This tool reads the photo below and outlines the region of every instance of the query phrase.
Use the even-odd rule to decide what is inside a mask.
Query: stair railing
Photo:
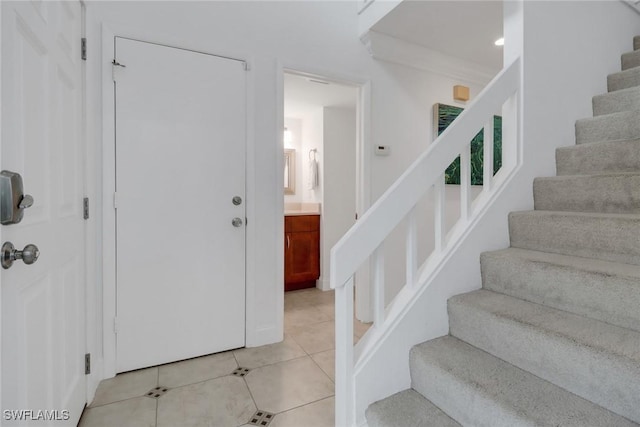
[[[369,259],[372,273],[370,292],[372,296],[373,326],[367,334],[379,340],[390,322],[390,312],[401,313],[402,307],[392,307],[393,304],[408,305],[409,299],[397,296],[388,308],[385,303],[383,242],[402,221],[407,220],[406,245],[406,282],[404,287],[413,297],[418,289],[428,285],[434,273],[488,205],[517,167],[520,148],[520,117],[518,96],[521,92],[521,59],[518,58],[498,74],[479,95],[371,207],[331,250],[330,261],[330,282],[335,291],[336,363],[335,367],[336,409],[336,426],[353,426],[355,419],[355,377],[357,365],[375,348],[375,342],[365,342],[365,349],[359,346],[359,354],[354,358],[353,332],[354,274]],[[434,195],[435,249],[421,266],[417,266],[418,236],[416,221],[416,206],[429,189],[433,189]],[[460,195],[461,215],[455,227],[447,234],[445,222],[445,170],[460,155]],[[483,128],[484,136],[483,150],[483,191],[472,204],[470,159],[471,155],[471,141]],[[493,116],[507,105],[508,115],[503,116],[502,167],[497,175],[493,176]]]

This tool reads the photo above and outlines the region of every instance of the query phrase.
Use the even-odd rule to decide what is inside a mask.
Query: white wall
[[[324,163],[324,149],[323,145],[324,137],[323,133],[324,129],[323,125],[324,121],[323,111],[323,107],[319,105],[304,115],[302,120],[303,124],[302,155],[301,165],[302,171],[301,191],[303,202],[314,203],[322,203],[324,191],[324,176],[322,166]],[[319,163],[319,179],[318,186],[312,189],[309,186],[310,173],[309,166],[309,154],[312,149],[316,150],[315,154],[316,158]]]
[[[451,102],[452,85],[460,84],[471,86],[472,97],[479,89],[478,85],[399,65],[373,60],[357,37],[357,2],[333,2],[317,1],[295,2],[87,2],[87,34],[89,51],[87,65],[87,112],[88,170],[93,174],[88,192],[95,204],[95,221],[97,256],[96,314],[97,322],[102,320],[103,273],[101,260],[108,254],[103,251],[102,199],[108,200],[108,195],[103,195],[102,147],[103,105],[103,72],[108,82],[111,58],[102,55],[102,26],[120,35],[248,60],[251,68],[247,73],[248,101],[247,206],[247,346],[256,346],[281,340],[283,335],[282,319],[283,301],[283,246],[282,131],[284,124],[282,113],[282,67],[361,82],[371,82],[371,146],[378,144],[392,145],[392,156],[373,159],[369,184],[374,201],[431,141],[431,109],[434,102]],[[96,355],[103,354],[100,342],[90,351]],[[96,337],[102,333],[102,324],[97,324]],[[105,327],[106,334],[112,334],[110,328]],[[112,96],[107,86],[106,97]]]
[[[524,35],[508,33],[522,28],[511,27],[505,33],[506,44],[523,38],[524,53],[523,58],[524,87],[523,110],[524,115],[523,132],[523,165],[512,181],[486,213],[408,313],[385,340],[380,350],[363,365],[356,378],[357,399],[356,416],[359,422],[364,421],[364,411],[370,403],[410,386],[408,363],[408,352],[412,345],[446,334],[449,330],[445,303],[449,297],[481,287],[479,256],[481,252],[509,246],[507,214],[511,211],[533,209],[532,181],[535,176],[555,175],[554,155],[557,147],[574,144],[574,124],[576,119],[591,116],[591,96],[606,92],[606,75],[620,70],[620,54],[632,49],[632,37],[640,32],[640,17],[623,3],[614,1],[596,2],[524,2]],[[519,6],[518,2],[505,2],[505,19],[512,19],[511,9]],[[381,382],[380,372],[385,372],[385,382]]]
[[[356,197],[356,109],[329,107],[325,107],[323,114],[324,121],[323,132],[323,149],[324,153],[322,167],[323,174],[324,194],[322,208],[321,246],[321,276],[320,289],[329,290],[329,268],[330,250],[351,226],[355,223]]]

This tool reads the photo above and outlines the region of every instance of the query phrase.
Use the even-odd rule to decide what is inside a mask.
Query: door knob
[[[11,242],[5,242],[2,247],[0,253],[1,266],[5,269],[10,268],[15,260],[23,260],[24,263],[28,265],[32,264],[37,261],[40,253],[36,245],[30,244],[26,245],[23,250],[17,250]]]
[[[241,218],[237,217],[235,218],[233,218],[232,223],[233,226],[236,227],[241,227],[243,223],[243,220]]]

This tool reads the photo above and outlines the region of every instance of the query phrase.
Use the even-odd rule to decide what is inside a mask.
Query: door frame
[[[97,180],[101,189],[102,232],[102,341],[103,345],[102,378],[111,378],[117,374],[116,363],[117,355],[115,325],[117,303],[116,216],[114,205],[115,179],[115,102],[111,63],[115,53],[115,37],[119,37],[222,57],[245,62],[248,66],[246,79],[245,156],[246,208],[245,213],[249,223],[253,223],[255,210],[254,203],[255,189],[248,172],[253,166],[255,132],[253,128],[254,94],[254,77],[250,65],[253,61],[253,57],[237,52],[230,52],[223,49],[212,53],[209,48],[199,48],[188,41],[172,35],[152,33],[126,26],[103,23],[101,40],[102,122],[102,171],[97,171]],[[255,276],[251,254],[248,248],[257,241],[253,227],[246,227],[245,266],[245,307],[249,307],[250,297],[254,292]],[[245,320],[245,345],[249,345],[251,336],[248,326],[253,324],[253,311],[247,309]]]
[[[371,79],[328,70],[313,68],[292,62],[278,61],[277,66],[277,129],[284,129],[284,74],[290,74],[313,78],[357,88],[356,117],[356,211],[360,218],[371,205],[372,191],[371,181],[373,156],[371,141]],[[373,320],[369,287],[370,267],[368,259],[359,270],[359,274],[366,279],[356,283],[356,292],[360,297],[356,298],[355,307],[356,318],[364,322],[369,322]],[[284,155],[278,157],[278,170],[279,182],[284,182]],[[284,190],[279,188],[277,199],[277,205],[281,211],[281,216],[284,217]],[[284,265],[284,240],[280,239],[278,244],[283,246],[277,249],[279,267]],[[284,296],[284,270],[282,267],[279,271],[278,283],[282,283],[282,288]],[[284,234],[284,220],[277,230],[279,236]],[[279,315],[283,317],[284,303],[279,309]],[[281,131],[278,135],[278,140],[282,141]]]

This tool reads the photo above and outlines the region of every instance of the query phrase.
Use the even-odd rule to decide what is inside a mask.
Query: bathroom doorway
[[[285,290],[315,287],[324,291],[330,291],[329,274],[330,269],[329,260],[330,250],[353,224],[369,204],[368,190],[369,180],[366,174],[370,160],[369,151],[363,149],[365,140],[364,121],[368,88],[362,84],[294,71],[286,70],[283,77],[283,119],[285,240]],[[368,278],[368,269],[364,267],[358,274],[356,290],[361,307],[356,304],[357,315],[362,320],[368,320],[368,287],[364,286]],[[317,249],[317,260],[314,253]],[[302,233],[308,233],[304,238]]]

